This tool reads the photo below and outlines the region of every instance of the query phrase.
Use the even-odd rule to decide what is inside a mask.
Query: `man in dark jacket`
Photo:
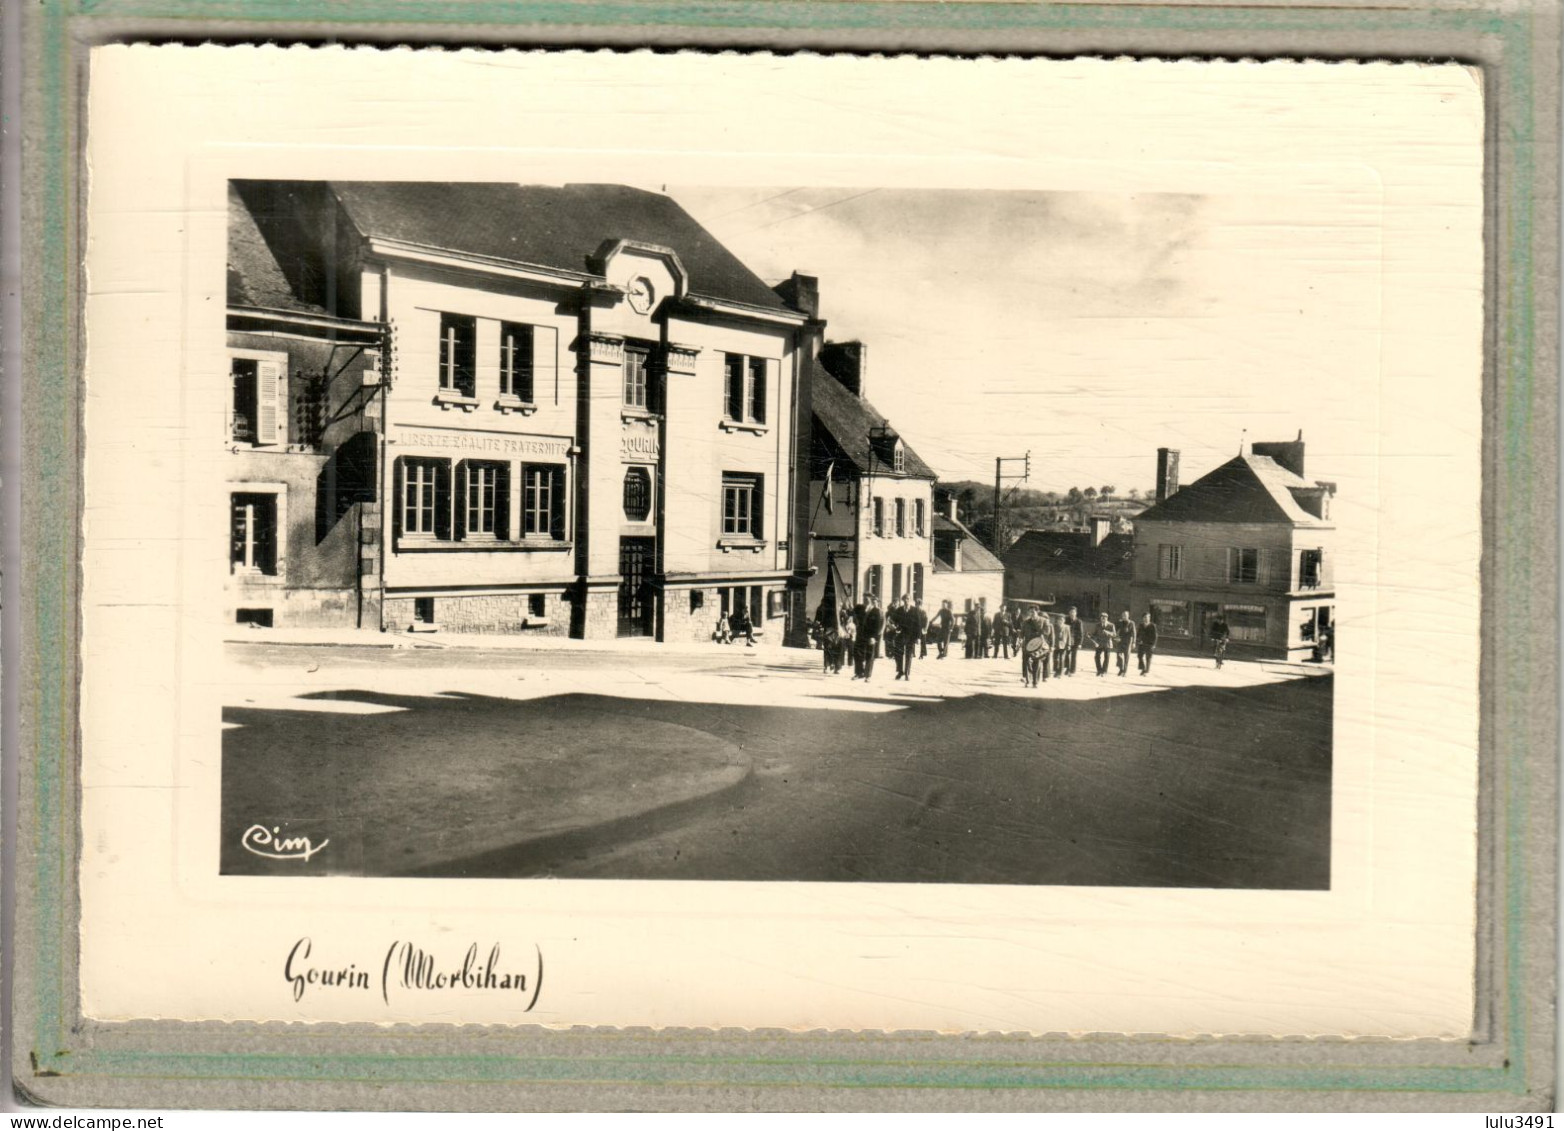
[[[1036,687],[1041,679],[1047,678],[1051,648],[1048,619],[1040,615],[1036,607],[1029,607],[1019,626],[1021,665],[1021,677],[1024,685]]]
[[[1136,644],[1136,626],[1129,610],[1124,610],[1116,624],[1116,645],[1117,673],[1121,678],[1127,675],[1130,655]]]
[[[914,607],[908,595],[904,594],[889,616],[895,628],[898,642],[897,661],[897,680],[909,680],[913,661],[916,656],[921,634],[919,630],[919,610]]]
[[[977,606],[973,606],[966,612],[964,620],[964,630],[965,644],[964,657],[970,659],[975,658],[978,654],[978,646],[981,635],[981,612]]]
[[[1085,626],[1078,616],[1078,609],[1072,606],[1068,611],[1065,622],[1065,674],[1073,676],[1076,672],[1078,653],[1085,639]]]
[[[1144,617],[1137,633],[1137,653],[1140,674],[1145,675],[1149,673],[1157,641],[1158,630],[1149,611]]]
[[[977,652],[978,658],[986,658],[989,654],[989,649],[993,627],[993,617],[986,611],[986,602],[980,601],[977,609],[979,638]]]
[[[884,617],[879,607],[879,602],[876,596],[871,595],[867,599],[865,613],[862,628],[858,636],[858,648],[862,658],[863,678],[867,682],[872,676],[875,661],[885,623]]]
[[[913,619],[916,630],[916,637],[918,644],[918,658],[923,659],[927,657],[930,620],[928,613],[924,608],[922,598],[916,598],[913,603]]]
[[[1009,659],[1011,651],[1011,641],[1012,627],[1010,617],[1004,606],[1001,606],[994,616],[992,629],[993,639],[993,654],[995,658]]]
[[[1099,619],[1092,632],[1092,637],[1095,653],[1096,674],[1099,678],[1107,675],[1110,659],[1116,640],[1116,632],[1109,620],[1108,613],[1099,613]]]

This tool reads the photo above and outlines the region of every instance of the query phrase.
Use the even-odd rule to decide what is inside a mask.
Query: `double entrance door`
[[[654,601],[652,579],[655,568],[655,538],[620,538],[619,563],[620,584],[618,594],[618,637],[638,637],[651,635],[653,630]]]

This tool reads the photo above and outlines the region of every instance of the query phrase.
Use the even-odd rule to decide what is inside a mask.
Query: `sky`
[[[1377,411],[1371,397],[1355,396],[1377,379],[1380,233],[1377,197],[1362,190],[1308,186],[1271,194],[1215,195],[796,187],[669,187],[664,189],[769,284],[798,271],[818,277],[828,339],[868,343],[868,398],[942,478],[992,481],[995,457],[1031,455],[1031,488],[1061,490],[1074,486],[1152,489],[1158,446],[1180,449],[1185,484],[1237,453],[1242,441],[1306,438],[1310,475],[1330,479],[1330,459],[1349,415]]]

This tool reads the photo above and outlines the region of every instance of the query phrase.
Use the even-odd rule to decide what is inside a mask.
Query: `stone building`
[[[253,230],[294,300],[379,344],[357,367],[374,375],[326,387],[321,459],[330,464],[352,433],[354,492],[332,502],[354,518],[361,607],[384,629],[707,639],[717,616],[744,604],[763,638],[780,640],[790,623],[800,632],[807,548],[797,536],[807,490],[809,375],[819,333],[807,304],[813,281],[797,276],[776,290],[762,282],[668,197],[620,185],[235,182],[231,230]],[[351,623],[328,609],[283,601],[272,606],[274,624]]]
[[[1256,444],[1184,488],[1178,487],[1177,452],[1159,450],[1157,503],[1135,519],[1131,607],[1137,619],[1150,611],[1159,629],[1159,648],[1205,652],[1210,646],[1209,625],[1221,609],[1230,628],[1230,653],[1237,657],[1299,659],[1311,657],[1322,629],[1334,621],[1333,551],[1335,527],[1330,512],[1336,484],[1305,478],[1305,448],[1301,433],[1295,441]]]

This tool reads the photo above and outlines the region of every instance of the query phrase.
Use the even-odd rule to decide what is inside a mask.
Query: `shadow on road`
[[[355,691],[331,696],[397,709],[375,715],[229,707],[223,752],[222,871],[328,875],[332,870],[384,875],[910,882],[1290,889],[1325,889],[1330,880],[1332,681],[1329,676],[1241,688],[1173,687],[1157,694],[1075,701],[979,695],[938,701],[884,700],[901,710],[874,713],[566,695],[519,701],[478,696],[397,696]],[[331,834],[335,848],[306,862],[257,859],[238,844],[250,823],[276,820]]]

